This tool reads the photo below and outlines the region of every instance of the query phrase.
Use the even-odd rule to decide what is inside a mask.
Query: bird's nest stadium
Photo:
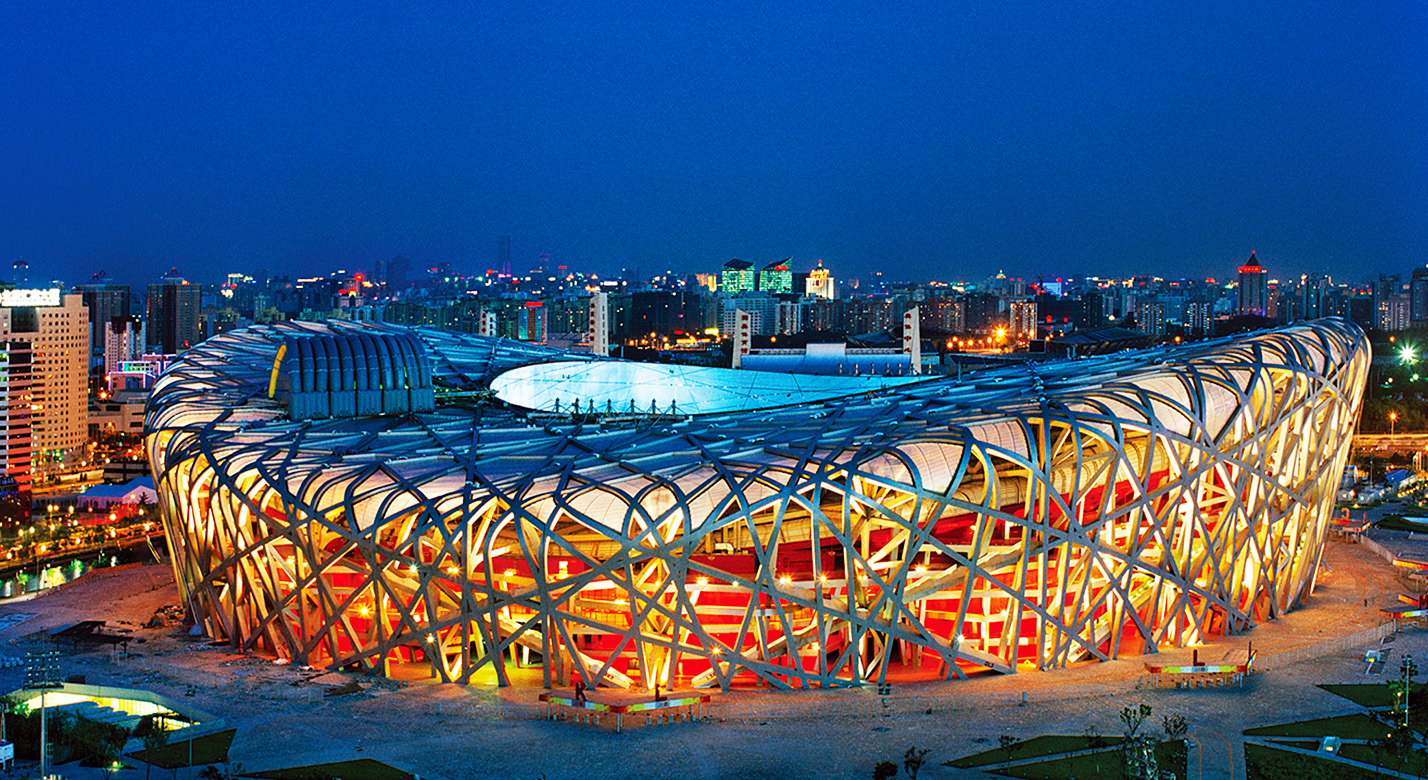
[[[187,352],[156,384],[147,414],[146,440],[178,581],[191,611],[206,631],[238,648],[307,663],[460,682],[555,684],[580,671],[590,683],[623,687],[835,686],[1056,667],[1195,643],[1277,618],[1312,592],[1370,361],[1367,338],[1343,320],[1323,320],[1235,338],[1095,358],[986,370],[964,379],[823,377],[628,363],[515,342],[431,330],[339,322],[254,327],[219,336]]]

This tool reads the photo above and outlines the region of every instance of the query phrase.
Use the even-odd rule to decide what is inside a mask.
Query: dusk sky
[[[1326,271],[1351,282],[1428,263],[1428,4],[1402,3],[1087,2],[874,4],[582,3],[335,4],[143,2],[6,2],[0,37],[0,279],[15,259],[28,260],[35,278],[81,283],[99,268],[138,285],[172,265],[199,281],[233,270],[313,275],[397,255],[472,271],[493,267],[499,235],[511,235],[517,271],[543,251],[559,263],[598,272],[711,270],[732,256],[761,264],[791,256],[800,271],[822,258],[842,278],[880,269],[893,279],[978,279],[1001,268],[1022,276],[1092,273],[1227,276],[1252,248],[1272,272]]]

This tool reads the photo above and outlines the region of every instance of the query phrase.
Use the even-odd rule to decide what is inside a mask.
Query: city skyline
[[[981,278],[1006,267],[1021,276],[1153,273],[1219,277],[1254,248],[1266,264],[1331,274],[1405,272],[1428,258],[1428,154],[1415,132],[1428,119],[1422,9],[1376,7],[1345,16],[1327,5],[1270,11],[1214,2],[1189,9],[1036,6],[1023,9],[674,9],[381,9],[361,14],[260,4],[216,11],[144,5],[99,9],[44,5],[17,9],[3,33],[1,91],[12,106],[0,157],[9,185],[0,198],[0,257],[80,283],[100,267],[134,285],[175,266],[199,278],[247,267],[364,267],[393,255],[476,266],[495,261],[499,236],[514,235],[512,257],[550,256],[608,275],[622,268],[704,270],[726,258],[822,260],[851,277],[894,268],[916,278]]]

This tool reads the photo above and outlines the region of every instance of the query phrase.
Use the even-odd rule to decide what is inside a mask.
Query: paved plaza
[[[980,771],[941,767],[943,761],[995,747],[999,735],[1083,734],[1089,726],[1108,736],[1121,733],[1118,713],[1127,703],[1143,702],[1155,707],[1154,728],[1163,714],[1183,714],[1191,724],[1191,777],[1242,777],[1241,731],[1252,726],[1359,711],[1358,706],[1313,687],[1318,683],[1382,681],[1364,673],[1363,647],[1335,649],[1346,638],[1377,626],[1379,604],[1394,603],[1404,587],[1393,567],[1361,546],[1330,543],[1316,593],[1288,617],[1200,647],[1201,662],[1243,659],[1251,641],[1266,669],[1252,674],[1242,688],[1127,690],[1136,679],[1147,679],[1143,656],[1061,670],[894,686],[886,717],[875,691],[867,689],[714,692],[709,722],[632,728],[621,734],[595,726],[530,719],[542,688],[440,685],[421,680],[401,682],[274,664],[268,659],[237,654],[174,628],[141,628],[156,609],[179,602],[169,567],[149,566],[99,572],[54,593],[0,606],[0,655],[23,657],[26,651],[48,646],[47,632],[82,620],[102,619],[135,635],[130,657],[116,658],[110,649],[62,650],[61,674],[85,674],[91,684],[149,689],[222,717],[238,730],[230,755],[248,771],[368,757],[429,778],[486,778],[867,778],[877,760],[899,760],[910,745],[930,750],[921,778],[991,777]],[[1392,670],[1404,652],[1428,659],[1428,632],[1409,628],[1390,639]],[[1158,664],[1189,663],[1193,651],[1179,648],[1150,658]],[[23,669],[0,669],[0,683],[10,690],[20,687]],[[365,689],[360,693],[330,697],[323,694],[351,678]],[[596,701],[634,698],[602,689],[591,692]],[[850,711],[856,708],[868,714],[810,718],[819,711]],[[139,778],[143,769],[121,772]]]

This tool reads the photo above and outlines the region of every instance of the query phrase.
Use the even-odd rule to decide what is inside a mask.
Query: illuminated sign
[[[61,291],[57,288],[52,289],[19,289],[0,291],[0,307],[41,306],[61,306]]]
[[[154,364],[146,361],[120,361],[118,368],[119,373],[151,373],[154,369]]]

